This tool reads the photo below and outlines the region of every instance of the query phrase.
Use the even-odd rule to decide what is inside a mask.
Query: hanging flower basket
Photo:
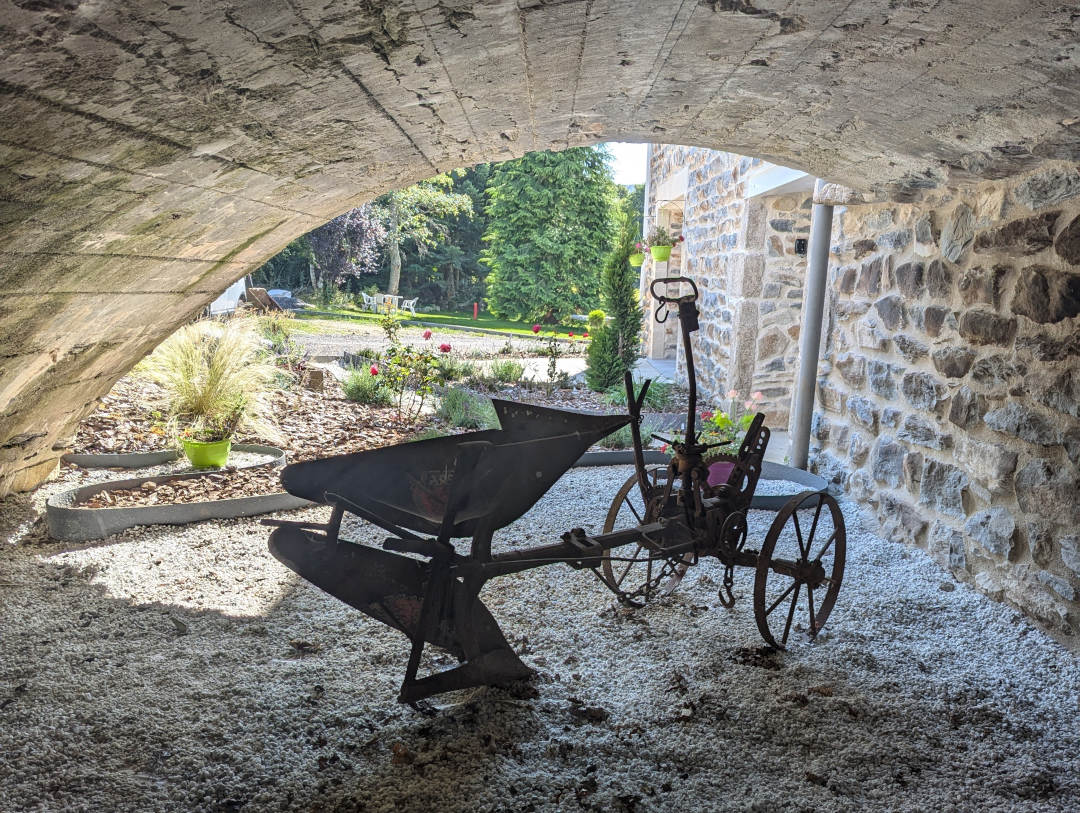
[[[665,262],[669,260],[673,246],[667,245],[655,245],[650,247],[650,253],[654,261]]]
[[[231,438],[209,442],[181,439],[185,454],[194,468],[201,468],[222,467],[226,464],[231,447]]]
[[[628,259],[630,266],[635,267],[639,267],[643,264],[644,258],[644,253],[634,253],[629,255]]]

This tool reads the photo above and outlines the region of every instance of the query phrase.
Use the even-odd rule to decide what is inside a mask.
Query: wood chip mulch
[[[141,507],[157,505],[187,504],[277,493],[283,490],[280,481],[280,468],[265,466],[237,469],[226,468],[200,477],[160,484],[148,482],[135,489],[104,490],[80,503],[80,507],[93,508]]]

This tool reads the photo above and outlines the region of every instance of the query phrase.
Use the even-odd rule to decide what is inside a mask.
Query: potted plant
[[[644,258],[644,248],[642,242],[636,242],[634,252],[630,254],[628,258],[629,264],[633,267],[639,267],[643,264]]]
[[[663,226],[656,226],[648,237],[646,241],[653,259],[659,262],[666,262],[670,257],[671,251],[674,246],[683,241],[683,236],[673,237]]]
[[[224,466],[227,461],[233,434],[240,428],[271,439],[276,439],[278,432],[264,417],[267,413],[264,396],[277,375],[274,366],[263,359],[262,345],[254,331],[238,320],[225,324],[207,320],[183,327],[163,342],[140,366],[140,371],[163,388],[162,405],[170,432],[179,442],[192,465],[197,468]]]

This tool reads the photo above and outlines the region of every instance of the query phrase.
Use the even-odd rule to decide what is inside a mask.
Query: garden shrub
[[[520,381],[524,373],[524,366],[516,361],[510,360],[501,360],[493,363],[491,367],[491,375],[497,382],[504,383],[515,384]]]
[[[626,425],[598,441],[596,445],[606,449],[617,450],[632,448],[633,444],[632,431],[630,425]],[[641,427],[642,443],[644,447],[652,440],[653,428],[643,423]]]
[[[489,400],[462,388],[455,387],[447,390],[442,395],[437,415],[456,427],[475,429],[497,428],[499,424],[494,408]]]
[[[672,405],[674,397],[674,385],[668,382],[653,380],[644,400],[643,407],[646,411],[661,412],[667,411]],[[625,387],[621,384],[611,388],[605,392],[604,398],[608,403],[618,406],[627,406]],[[634,380],[635,393],[639,391],[642,384],[641,380]]]
[[[392,403],[392,394],[378,374],[372,374],[370,369],[358,368],[350,368],[350,370],[342,385],[346,398],[351,401],[370,405],[387,406]]]

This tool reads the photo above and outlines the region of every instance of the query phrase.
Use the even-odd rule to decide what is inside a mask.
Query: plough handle
[[[632,419],[630,424],[633,444],[635,463],[643,505],[647,505],[648,495],[643,448],[640,426],[641,422],[641,409],[647,392],[651,383],[651,379],[646,379],[640,393],[635,394],[632,373],[628,369],[624,374],[624,384],[627,396],[628,411]]]

